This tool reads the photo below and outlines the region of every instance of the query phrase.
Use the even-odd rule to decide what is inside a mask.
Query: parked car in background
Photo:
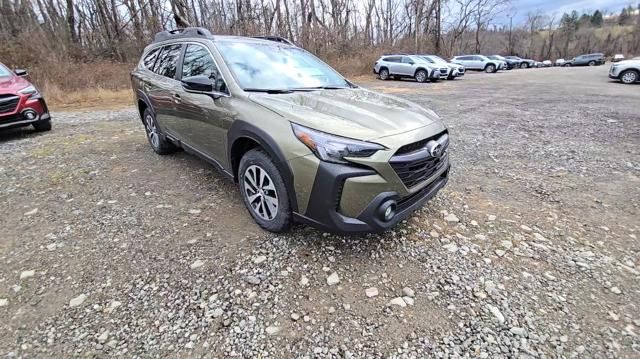
[[[450,63],[436,55],[420,55],[421,57],[434,64],[438,66],[447,66],[450,70],[450,71],[447,77],[448,80],[452,80],[458,77],[464,76],[465,72],[465,67],[461,65],[457,64]]]
[[[150,146],[158,155],[168,155],[181,148],[202,158],[237,185],[244,204],[257,224],[268,231],[279,232],[287,230],[295,220],[333,232],[343,233],[384,231],[404,220],[445,186],[449,177],[448,128],[435,113],[407,100],[357,87],[308,51],[286,43],[246,37],[213,35],[204,28],[187,28],[156,34],[153,43],[146,47],[131,77],[136,106]]]
[[[517,58],[512,58],[506,57],[499,55],[495,55],[495,56],[504,61],[506,61],[508,66],[512,69],[516,68],[520,68],[521,63],[522,63],[521,59]]]
[[[542,66],[545,67],[552,67],[553,65],[551,61],[549,60],[545,60],[542,62]]]
[[[519,68],[526,68],[535,67],[535,60],[529,59],[523,59],[517,56],[505,56],[505,58],[520,62]]]
[[[624,60],[617,62],[613,63],[610,68],[609,74],[609,78],[615,79],[620,81],[626,84],[631,84],[640,81],[640,56],[630,60]]]
[[[517,62],[515,60],[511,60],[507,59],[506,58],[499,55],[484,55],[489,59],[497,61],[501,61],[503,64],[503,69],[505,69],[509,70],[514,68],[515,66],[513,65]]]
[[[464,66],[468,70],[473,70],[484,71],[488,73],[494,73],[499,70],[503,69],[504,62],[500,61],[492,60],[482,55],[463,55],[461,56],[456,56],[450,60],[452,63],[457,64]]]
[[[555,64],[554,62],[554,66],[563,66],[565,63],[566,62],[564,58],[559,58],[561,59],[556,59]]]
[[[42,95],[35,86],[26,79],[27,74],[26,70],[18,70],[12,71],[0,62],[0,129],[6,128],[23,127],[32,125],[36,131],[46,131],[51,130],[51,118],[45,101]]]
[[[613,62],[617,62],[622,61],[626,58],[625,57],[623,54],[615,54],[612,59]]]
[[[605,62],[604,54],[600,53],[595,53],[591,54],[580,55],[570,60],[565,62],[564,66],[590,66],[603,65]]]
[[[382,57],[375,62],[373,70],[381,80],[387,80],[391,78],[413,78],[418,82],[437,81],[441,78],[447,78],[450,71],[449,67],[435,65],[420,56],[414,55],[388,55]]]

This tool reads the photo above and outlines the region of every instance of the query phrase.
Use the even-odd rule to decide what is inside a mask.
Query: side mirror
[[[194,76],[185,78],[181,81],[184,89],[188,92],[203,93],[211,93],[214,91],[214,87],[215,81],[205,76],[199,75],[201,76]]]
[[[414,63],[415,62],[412,61],[408,62],[410,65],[414,65]]]
[[[19,76],[20,77],[24,77],[28,75],[28,74],[27,70],[23,69],[15,69],[14,71],[15,75]]]

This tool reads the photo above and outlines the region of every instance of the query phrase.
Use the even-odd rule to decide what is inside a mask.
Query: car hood
[[[28,81],[18,76],[12,76],[8,77],[0,77],[0,94],[16,94],[20,90],[30,85]]]
[[[624,60],[616,62],[616,65],[640,65],[640,59],[627,59],[629,60]]]
[[[447,62],[446,66],[453,69],[457,69],[464,68],[464,66],[458,64],[448,63]]]
[[[411,102],[395,97],[359,88],[357,89],[331,90],[324,90],[304,92],[296,92],[289,94],[251,94],[250,99],[254,102],[285,117],[291,121],[317,130],[342,136],[362,140],[373,140],[402,133],[426,126],[441,120],[432,110],[427,110]]]

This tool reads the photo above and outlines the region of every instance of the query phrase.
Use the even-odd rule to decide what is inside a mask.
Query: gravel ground
[[[561,68],[518,70],[495,74],[469,74],[463,79],[435,84],[368,80],[362,85],[405,97],[435,109],[451,127],[453,171],[448,187],[406,222],[381,235],[338,237],[299,225],[287,234],[275,235],[261,231],[250,219],[235,187],[204,162],[184,153],[162,157],[151,152],[134,109],[54,113],[54,131],[42,135],[19,129],[0,134],[0,211],[3,223],[0,238],[0,355],[10,357],[122,356],[127,357],[356,357],[423,358],[640,357],[640,213],[640,88],[607,81],[606,68]]]

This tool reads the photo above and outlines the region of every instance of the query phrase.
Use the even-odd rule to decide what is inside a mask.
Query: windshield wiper
[[[269,89],[251,88],[245,88],[244,91],[249,92],[261,92],[271,94],[284,94],[291,93],[294,91],[287,89]]]

